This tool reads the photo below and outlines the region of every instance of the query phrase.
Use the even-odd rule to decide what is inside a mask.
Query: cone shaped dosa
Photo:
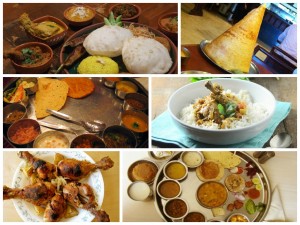
[[[215,63],[224,69],[230,71],[239,71],[245,73],[249,72],[251,60],[256,43],[260,28],[263,18],[265,10],[265,5],[261,5],[259,8],[254,9],[250,12],[240,21],[211,42],[205,46],[204,51]]]

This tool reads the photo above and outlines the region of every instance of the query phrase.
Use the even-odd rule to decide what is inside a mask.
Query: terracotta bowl
[[[178,39],[178,32],[172,32],[168,30],[163,26],[161,22],[162,20],[162,19],[175,17],[179,15],[178,14],[177,12],[172,12],[164,14],[163,15],[159,17],[158,22],[158,29],[167,36],[173,41],[176,43],[177,43]]]
[[[72,6],[68,8],[64,11],[64,17],[70,25],[75,26],[79,26],[77,27],[84,26],[88,25],[92,23],[94,18],[95,18],[96,13],[95,10],[90,7],[86,6]],[[76,21],[69,16],[68,17],[68,13],[72,8],[76,8],[77,7],[83,7],[89,9],[93,13],[92,17],[86,19],[81,21]]]
[[[53,52],[51,48],[47,45],[43,43],[39,42],[28,42],[15,47],[15,50],[21,51],[22,49],[27,48],[34,46],[39,46],[43,52],[48,52],[50,53],[50,57],[49,60],[44,63],[40,65],[30,67],[19,64],[18,65],[15,61],[11,60],[11,62],[17,73],[30,74],[40,74],[46,72],[49,68],[52,62],[53,58]]]
[[[57,44],[63,40],[67,33],[68,27],[63,21],[57,18],[52,16],[47,15],[33,20],[33,22],[38,23],[40,23],[46,21],[52,21],[56,23],[64,28],[64,31],[53,36],[49,38],[45,39],[43,39],[37,36],[33,35],[26,30],[27,35],[37,41],[42,42],[50,46],[53,46]]]
[[[135,16],[127,18],[123,18],[122,16],[121,20],[123,21],[130,22],[138,22],[139,17],[142,11],[141,9],[138,5],[125,3],[121,3],[113,5],[109,8],[109,15],[111,11],[113,11],[114,8],[121,5],[129,5],[133,6],[137,11],[137,14]],[[119,15],[115,15],[116,18]]]

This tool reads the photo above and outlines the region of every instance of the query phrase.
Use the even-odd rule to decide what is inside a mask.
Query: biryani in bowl
[[[265,88],[252,82],[236,79],[219,78],[221,79],[205,80],[190,84],[183,87],[176,91],[170,98],[168,104],[168,109],[176,125],[190,138],[203,143],[222,145],[234,144],[248,140],[256,136],[266,128],[274,113],[276,104],[274,96]]]

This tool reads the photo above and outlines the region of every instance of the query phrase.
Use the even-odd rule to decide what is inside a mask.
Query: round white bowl
[[[212,83],[219,83],[225,90],[230,89],[232,92],[237,93],[241,90],[247,90],[251,96],[253,102],[261,103],[263,105],[268,109],[269,113],[264,119],[254,124],[241,128],[217,130],[207,129],[189,125],[180,120],[179,116],[182,109],[195,101],[195,99],[209,95],[210,91],[203,85],[209,80],[204,80],[186,85],[174,92],[169,99],[168,104],[168,110],[176,126],[190,138],[197,141],[210,144],[219,145],[226,145],[239,143],[250,139],[254,137],[264,130],[268,125],[275,111],[276,101],[273,95],[270,91],[258,84],[248,81],[238,79],[222,78],[215,79],[211,79]]]

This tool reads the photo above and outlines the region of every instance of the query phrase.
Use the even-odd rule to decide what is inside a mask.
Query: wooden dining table
[[[32,41],[26,34],[24,30],[19,24],[18,19],[22,13],[27,13],[32,20],[47,15],[59,18],[68,25],[67,21],[64,18],[64,10],[73,5],[79,5],[81,4],[65,3],[3,3],[3,51],[8,50],[21,44]],[[160,16],[167,13],[177,11],[178,8],[177,3],[134,3],[140,7],[142,11],[139,17],[139,23],[146,25],[157,30],[158,28],[158,20]],[[93,8],[96,12],[96,16],[93,21],[93,24],[104,22],[104,17],[108,17],[110,8],[114,3],[85,3],[82,5],[87,5]],[[55,46],[51,46],[54,54],[53,62],[49,71],[54,71],[60,66],[59,56],[63,43],[73,34],[83,27],[79,27],[70,26],[63,41]],[[15,74],[16,72],[9,59],[3,59],[3,74]],[[175,73],[177,73],[177,69],[175,69]]]
[[[181,71],[188,71],[192,70],[195,71],[199,71],[214,74],[225,74],[229,73],[227,72],[216,65],[207,58],[203,53],[200,48],[200,43],[198,44],[190,44],[182,45],[182,47],[184,47],[188,49],[190,53],[190,58],[187,60],[186,65],[181,64]],[[272,74],[271,69],[265,64],[261,61],[255,57],[254,58],[253,56],[252,61],[256,66],[259,71],[260,74]]]

